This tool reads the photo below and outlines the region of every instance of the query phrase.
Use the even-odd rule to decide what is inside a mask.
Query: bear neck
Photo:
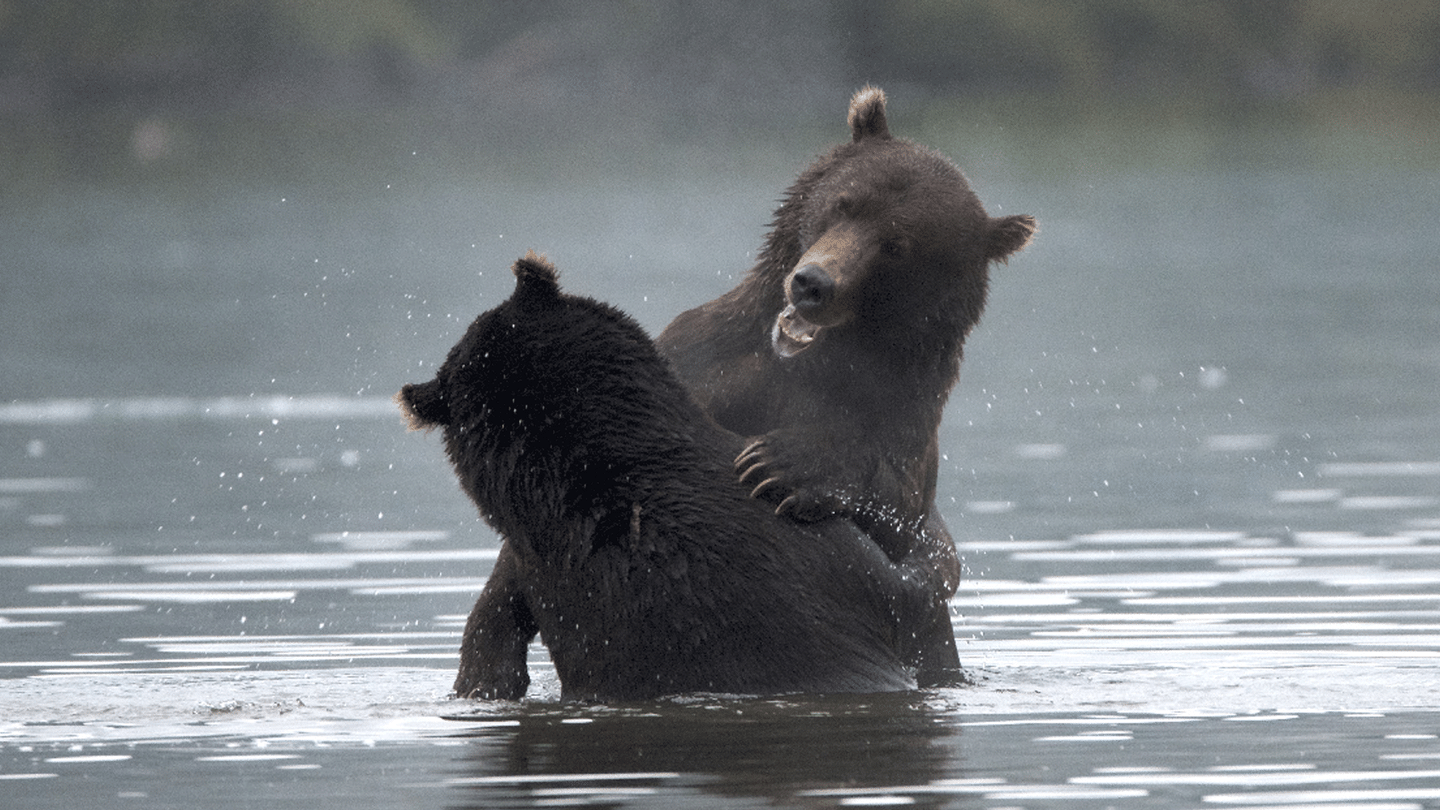
[[[964,334],[952,328],[924,329],[865,329],[848,325],[835,328],[811,349],[789,359],[773,358],[783,367],[788,364],[794,373],[816,376],[821,384],[830,385],[836,379],[858,377],[875,381],[874,389],[891,398],[901,391],[918,401],[938,400],[943,405],[957,380],[963,353]]]

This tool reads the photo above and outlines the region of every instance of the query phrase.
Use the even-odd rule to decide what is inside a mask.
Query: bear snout
[[[881,259],[881,240],[871,223],[849,219],[843,219],[826,228],[820,236],[806,248],[785,280],[785,291],[788,301],[798,315],[818,327],[838,327],[854,318],[861,286]]]
[[[835,295],[836,285],[834,280],[820,265],[811,263],[798,268],[791,276],[788,287],[788,299],[801,314],[809,314],[828,305]]]

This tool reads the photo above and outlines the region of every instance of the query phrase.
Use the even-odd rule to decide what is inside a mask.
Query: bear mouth
[[[778,315],[772,329],[772,346],[776,354],[782,358],[793,357],[811,346],[822,328],[804,319],[793,304],[789,304]]]

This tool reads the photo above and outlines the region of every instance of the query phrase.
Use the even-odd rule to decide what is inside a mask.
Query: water
[[[1271,807],[1364,809],[1440,807],[1440,440],[1434,398],[1440,384],[1440,238],[1432,224],[1440,161],[1344,160],[1309,141],[1278,144],[1266,133],[1229,132],[1219,150],[1173,161],[1097,159],[1086,137],[1030,143],[983,127],[938,144],[963,163],[992,211],[1035,213],[1043,225],[1037,243],[995,274],[991,307],[974,337],[944,425],[940,504],[963,549],[969,574],[954,602],[961,655],[976,685],[907,695],[752,699],[705,696],[614,707],[564,706],[542,650],[532,649],[533,697],[517,705],[449,701],[460,625],[495,556],[496,542],[455,487],[435,435],[406,433],[388,398],[402,383],[425,378],[474,313],[509,294],[508,264],[530,246],[549,251],[570,289],[606,298],[657,330],[677,311],[726,290],[749,263],[776,193],[818,143],[783,154],[714,154],[697,177],[664,160],[644,173],[480,170],[472,179],[356,171],[344,184],[211,182],[65,183],[0,197],[4,284],[0,300],[0,784],[18,806],[616,806]],[[1141,152],[1180,155],[1193,141],[1160,132]]]

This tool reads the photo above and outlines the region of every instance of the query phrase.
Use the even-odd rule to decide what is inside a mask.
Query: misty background
[[[1409,257],[1426,255],[1440,152],[1440,3],[1260,2],[817,2],[460,2],[456,0],[133,0],[105,2],[0,0],[0,398],[332,393],[386,396],[439,361],[465,323],[509,292],[508,264],[531,247],[549,253],[571,289],[615,302],[656,332],[678,312],[728,290],[751,264],[776,200],[803,165],[847,135],[843,117],[850,92],[869,81],[889,92],[892,131],[937,148],[960,163],[991,213],[1033,213],[1042,223],[1036,244],[996,274],[988,316],[973,340],[959,394],[1029,397],[1046,376],[1092,391],[1114,383],[1113,359],[1150,381],[1222,367],[1305,377],[1334,362],[1309,332],[1318,318],[1342,329],[1363,388],[1376,386],[1375,326],[1387,323],[1414,342],[1386,371],[1432,379],[1433,273],[1417,272]]]
[[[1360,4],[1331,0],[1171,3],[1156,0],[900,2],[789,0],[716,3],[549,0],[527,3],[444,0],[109,0],[0,3],[0,147],[6,185],[53,176],[98,178],[137,171],[179,170],[241,157],[242,147],[262,152],[240,169],[290,178],[318,162],[402,157],[397,138],[413,149],[464,160],[488,149],[567,143],[597,152],[675,143],[709,145],[728,138],[780,138],[832,115],[837,101],[865,82],[882,83],[908,110],[980,98],[1091,113],[1118,104],[1245,114],[1267,109],[1314,116],[1350,93],[1391,96],[1389,106],[1410,107],[1440,90],[1440,2]],[[212,137],[225,122],[248,130],[229,139]]]

